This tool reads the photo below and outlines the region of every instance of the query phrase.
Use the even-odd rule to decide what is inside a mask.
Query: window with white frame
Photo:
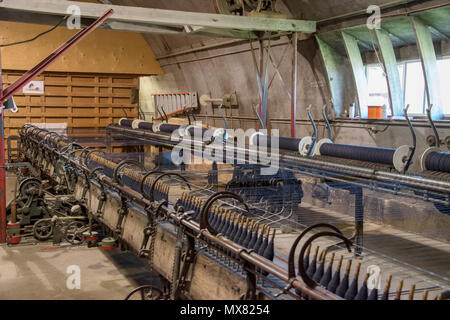
[[[404,98],[404,105],[410,104],[409,114],[424,115],[425,113],[427,101],[425,83],[422,66],[420,61],[401,62],[398,67]],[[388,106],[388,111],[390,106],[386,76],[382,67],[378,65],[368,65],[366,69],[367,75],[369,94],[369,106]],[[450,80],[450,56],[437,61],[438,65],[442,106],[444,114],[450,115],[450,92],[449,88]]]

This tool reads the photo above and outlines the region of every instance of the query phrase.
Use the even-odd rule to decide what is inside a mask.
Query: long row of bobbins
[[[201,127],[194,125],[180,125],[158,122],[148,122],[141,120],[131,120],[124,118],[119,120],[119,126],[135,129],[139,129],[153,132],[154,133],[161,133],[172,134],[177,133],[181,137],[187,136],[194,137],[201,137],[202,140],[207,141],[218,138],[225,139],[231,138],[228,131],[222,128],[214,129],[209,129]]]
[[[343,144],[337,144],[328,139],[324,139],[318,142],[314,155],[317,156],[324,156],[366,162],[374,163],[382,165],[387,165],[395,169],[399,172],[404,172],[408,164],[411,154],[412,147],[408,145],[404,145],[396,149],[392,148],[369,147]]]
[[[267,135],[261,132],[255,132],[250,138],[250,146],[256,146],[259,148],[277,148],[282,150],[286,150],[295,152],[299,152],[302,156],[306,156],[310,155],[314,152],[315,148],[314,140],[311,136],[307,136],[303,138],[297,138],[283,137],[273,136]],[[279,145],[274,145],[275,142]]]
[[[212,206],[209,215],[209,224],[220,234],[239,245],[255,252],[272,262],[274,258],[274,245],[276,230],[271,228],[267,225],[263,224],[245,216],[219,206]],[[185,211],[194,211],[195,213],[193,217],[194,221],[199,222],[201,210],[207,201],[187,193],[183,193],[179,201],[179,205],[183,207]],[[215,245],[216,248],[223,251],[224,250]]]
[[[322,250],[319,256],[320,249],[319,245],[313,249],[309,246],[303,261],[305,270],[309,277],[319,285],[331,292],[347,300],[402,300],[404,281],[400,280],[395,291],[391,291],[393,277],[390,275],[387,277],[383,291],[379,292],[378,288],[381,283],[381,275],[375,276],[372,282],[370,272],[363,273],[361,269],[362,264],[359,262],[355,264],[353,259],[348,259],[344,267],[344,255],[339,256],[336,264],[336,253],[331,253],[327,262],[328,251]],[[408,293],[408,300],[420,299],[423,300],[428,300],[429,291],[424,290],[422,294],[416,291],[416,285],[413,284]],[[368,285],[370,280],[372,285]],[[435,299],[440,299],[438,295]],[[308,297],[301,294],[304,298]]]
[[[323,139],[317,143],[314,143],[313,138],[309,136],[302,138],[279,137],[266,135],[261,132],[257,132],[252,135],[250,139],[250,144],[254,146],[270,148],[274,147],[274,142],[278,143],[278,149],[287,150],[297,152],[304,156],[325,156],[358,161],[388,165],[400,172],[403,172],[407,164],[411,150],[411,146],[405,145],[397,149],[389,148],[368,147],[333,143],[330,139]]]

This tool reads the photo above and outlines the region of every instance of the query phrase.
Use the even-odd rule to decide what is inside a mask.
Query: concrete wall
[[[240,44],[196,52],[159,60],[164,71],[164,76],[151,77],[147,82],[149,92],[169,92],[174,90],[189,91],[196,91],[201,95],[206,93],[218,99],[227,93],[237,92],[239,108],[227,113],[234,128],[258,128],[258,122],[252,107],[260,101],[255,70],[249,44],[245,42]],[[307,119],[306,108],[312,103],[315,119],[322,119],[321,110],[323,105],[329,101],[331,97],[327,82],[325,69],[315,39],[301,39],[299,43],[297,114],[298,120]],[[375,135],[370,133],[368,128],[383,129],[382,125],[368,125],[339,123],[335,129],[337,142],[375,146],[394,147],[411,143],[411,136],[408,128],[404,125],[390,127],[386,132]],[[286,0],[278,2],[279,10],[290,17],[309,19],[321,19],[356,10],[364,9],[371,4],[382,4],[390,1],[296,1]],[[270,127],[279,129],[281,135],[288,135],[290,131],[289,121],[290,117],[290,101],[279,79],[275,77],[269,95],[268,115]],[[225,40],[191,37],[144,35],[157,56],[220,42]],[[278,62],[284,56],[280,71],[288,88],[291,88],[292,46],[276,45],[287,41],[286,37],[276,41],[271,41],[273,55]],[[204,12],[215,12],[211,1],[191,1],[175,1],[171,2],[153,1],[151,7]],[[344,78],[346,89],[344,107],[357,99],[347,60],[343,68],[347,71]],[[224,126],[216,108],[209,107],[201,109],[201,115],[206,117],[209,125]],[[419,155],[425,148],[425,138],[433,132],[430,128],[418,128]],[[297,127],[297,137],[311,135],[313,131],[311,126],[305,121],[300,121]],[[440,128],[441,137],[450,136],[450,128]],[[325,127],[320,126],[320,137],[326,136]],[[147,112],[151,112],[151,104],[146,103]],[[270,65],[270,75],[274,76],[274,68]],[[418,160],[413,168],[418,169]]]

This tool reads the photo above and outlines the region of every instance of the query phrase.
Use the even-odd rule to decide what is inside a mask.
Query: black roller
[[[450,173],[450,153],[438,152],[431,152],[428,156],[425,161],[426,169],[431,171],[435,171],[444,172]]]
[[[188,130],[189,133],[191,137],[201,136],[203,138],[206,132],[208,132],[208,129],[204,128],[194,127],[190,127]],[[212,129],[210,135],[212,136],[214,132]]]
[[[262,146],[270,148],[271,144],[272,138],[277,139],[279,139],[279,149],[288,150],[298,152],[299,150],[299,145],[301,141],[302,140],[297,138],[283,137],[275,137],[264,135],[255,135],[253,143],[258,146]]]
[[[172,133],[180,128],[180,125],[168,124],[162,124],[159,129],[161,131],[159,132]]]
[[[131,128],[132,126],[132,124],[134,120],[122,119],[119,121],[119,125],[122,126]]]
[[[153,123],[149,122],[141,122],[138,124],[138,128],[141,129],[146,130],[153,131]]]
[[[320,154],[324,156],[328,156],[361,161],[370,162],[389,165],[393,165],[394,156],[396,149],[369,147],[339,144],[325,143],[320,147]]]

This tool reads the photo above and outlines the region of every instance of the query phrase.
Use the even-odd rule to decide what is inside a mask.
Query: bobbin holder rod
[[[328,130],[329,139],[332,141],[333,141],[333,133],[331,125],[327,116],[327,105],[325,105],[322,110],[323,115],[324,119],[325,122]]]
[[[429,122],[431,127],[433,130],[436,142],[435,141],[435,146],[438,148],[440,148],[440,138],[436,127],[434,122],[432,118],[431,109],[432,111],[433,104],[430,104],[429,107],[427,107],[426,111],[428,119]]]
[[[405,166],[404,172],[407,172],[411,164],[416,150],[417,144],[417,139],[415,131],[413,126],[408,116],[408,112],[410,105],[408,104],[404,109],[404,115],[410,129],[413,141],[413,146],[411,150],[409,158]]]
[[[259,106],[257,105],[254,106],[255,112],[259,120],[262,131],[263,130],[265,129],[264,123],[258,110],[259,108]]]
[[[160,206],[160,213],[178,225],[182,225],[189,229],[185,232],[191,232],[222,247],[238,258],[278,278],[282,281],[290,284],[294,288],[299,290],[313,299],[320,300],[341,300],[341,298],[320,287],[312,288],[305,284],[301,278],[297,277],[289,280],[287,272],[283,267],[277,265],[254,252],[249,251],[245,248],[237,244],[221,235],[213,235],[207,230],[201,229],[198,223],[189,219],[183,215],[179,215],[171,206],[164,204]],[[144,197],[138,192],[126,185],[120,185],[114,182],[113,179],[102,173],[98,173],[97,177],[100,182],[106,186],[116,189],[131,200],[147,207],[153,203]],[[85,171],[89,172],[91,170],[78,160],[60,152],[59,150],[51,147],[47,144],[44,144],[44,148],[54,153],[62,158],[66,161]],[[37,143],[38,141],[30,137],[31,142]]]
[[[314,131],[313,141],[311,146],[308,152],[307,156],[311,156],[317,142],[318,134],[318,130],[315,122],[311,112],[312,105],[310,105],[307,110],[308,116],[312,124]]]

